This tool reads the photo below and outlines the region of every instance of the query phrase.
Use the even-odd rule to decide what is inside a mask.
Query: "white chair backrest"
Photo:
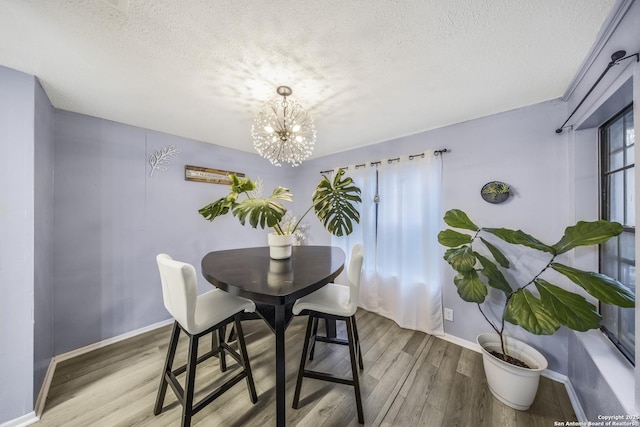
[[[178,323],[185,329],[190,331],[195,329],[195,312],[197,297],[197,277],[195,269],[192,265],[174,260],[167,254],[159,254],[156,258],[160,274],[164,304],[166,308]]]
[[[364,248],[361,244],[357,244],[352,249],[350,263],[348,269],[348,277],[350,289],[350,299],[352,304],[358,304],[359,288],[362,274],[364,254]]]

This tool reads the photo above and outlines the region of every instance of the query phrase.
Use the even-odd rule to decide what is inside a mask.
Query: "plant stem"
[[[501,333],[493,323],[491,322],[482,309],[480,304],[477,304],[479,309],[481,313],[485,319],[490,325],[494,330],[494,331],[500,335]]]
[[[499,332],[498,333],[500,337],[501,347],[503,355],[503,360],[507,361],[506,360],[507,353],[505,348],[504,339],[503,335],[505,327],[505,314],[510,300],[514,293],[512,292],[511,294],[507,296],[503,311],[501,318],[501,328]]]
[[[293,234],[302,220],[309,212],[313,207],[313,205],[311,205],[307,210],[300,218],[295,224],[293,228],[290,230],[290,234]]]
[[[507,354],[505,350],[503,335],[505,323],[504,325],[504,312],[503,312],[501,328],[500,330],[492,323],[482,309],[480,304],[477,304],[479,309],[481,313],[485,319],[499,336],[501,345],[502,353],[502,359],[506,361],[507,357]],[[505,310],[506,308],[506,303],[505,305]],[[507,302],[508,304],[508,299]]]
[[[555,259],[557,255],[553,255],[551,259],[548,263],[535,277],[520,289],[523,289],[534,283],[537,278],[549,268]]]

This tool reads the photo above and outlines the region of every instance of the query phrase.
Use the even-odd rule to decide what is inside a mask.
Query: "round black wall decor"
[[[503,182],[497,181],[491,181],[484,185],[481,190],[481,196],[487,203],[497,204],[505,202],[510,196],[510,189],[509,185]]]

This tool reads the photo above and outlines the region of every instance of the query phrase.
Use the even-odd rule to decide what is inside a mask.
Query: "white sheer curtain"
[[[437,241],[441,218],[441,162],[431,151],[410,160],[407,156],[391,162],[384,160],[378,166],[359,168],[349,167],[348,173],[362,190],[361,222],[351,235],[345,238],[335,238],[333,244],[343,247],[347,255],[355,243],[362,243],[365,248],[365,268],[360,290],[359,306],[392,319],[402,327],[439,335],[443,335],[442,302],[440,267],[441,249]],[[376,191],[376,171],[379,203],[373,202]]]
[[[368,163],[364,165],[349,165],[346,175],[352,178],[361,191],[362,204],[359,205],[360,223],[354,225],[354,231],[348,236],[338,237],[332,236],[332,245],[340,247],[344,250],[347,256],[345,265],[349,265],[351,250],[356,244],[363,244],[365,251],[361,281],[359,306],[363,306],[361,301],[366,300],[377,299],[376,295],[370,295],[376,290],[366,285],[375,281],[376,250],[375,246],[376,206],[373,202],[376,188],[375,171]],[[335,281],[342,284],[348,285],[346,273],[348,269],[346,267],[343,272]]]

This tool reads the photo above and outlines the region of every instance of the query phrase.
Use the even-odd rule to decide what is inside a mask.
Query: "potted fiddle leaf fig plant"
[[[552,335],[563,325],[578,332],[600,327],[601,318],[595,305],[578,294],[551,282],[568,279],[601,302],[622,307],[635,307],[635,295],[631,290],[616,280],[602,274],[580,270],[561,263],[558,257],[577,247],[600,244],[623,232],[620,223],[604,221],[580,222],[566,228],[563,236],[554,245],[549,245],[520,230],[478,227],[462,210],[455,209],[445,212],[444,221],[448,226],[462,231],[447,229],[439,233],[438,241],[447,248],[444,258],[457,273],[453,280],[459,295],[464,301],[474,303],[496,334],[482,334],[477,339],[482,350],[486,376],[492,394],[502,402],[516,409],[527,410],[535,398],[540,374],[548,365],[543,355],[529,345],[506,335],[505,324],[510,323],[537,335]],[[511,245],[522,245],[537,252],[537,259],[543,266],[536,274],[517,283],[511,283],[500,270],[512,267],[509,259],[497,245],[500,240]],[[491,320],[487,297],[490,290],[498,293],[499,307]],[[486,239],[489,234],[499,239],[494,245]]]
[[[269,197],[257,197],[251,193],[257,188],[255,182],[249,178],[238,178],[235,174],[230,174],[231,183],[228,195],[205,206],[197,211],[206,219],[211,221],[230,212],[245,226],[247,219],[253,228],[272,228],[273,232],[268,235],[271,257],[277,259],[285,259],[291,257],[291,247],[293,243],[293,233],[297,230],[305,216],[313,209],[316,215],[330,233],[336,236],[350,235],[353,230],[353,222],[359,223],[360,216],[356,204],[361,202],[361,191],[354,183],[350,177],[346,177],[343,169],[339,169],[331,180],[324,174],[312,195],[312,204],[302,216],[294,223],[290,221],[282,222],[287,210],[280,201],[292,202],[293,196],[288,188],[277,186]]]

